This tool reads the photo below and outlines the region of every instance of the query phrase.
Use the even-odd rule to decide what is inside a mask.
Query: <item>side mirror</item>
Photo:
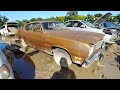
[[[86,28],[86,26],[85,25],[81,25],[80,28]]]

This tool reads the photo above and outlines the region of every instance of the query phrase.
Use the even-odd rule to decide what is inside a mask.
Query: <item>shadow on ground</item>
[[[35,75],[35,65],[31,59],[30,56],[36,53],[25,54],[21,52],[17,52],[19,53],[19,56],[16,56],[16,58],[13,63],[13,70],[15,74],[15,78],[18,79],[34,79]]]
[[[120,55],[119,55],[114,59],[119,63],[118,67],[120,71]]]
[[[62,58],[60,61],[61,68],[60,71],[55,72],[51,78],[49,79],[76,79],[75,73],[71,70],[68,68],[68,65],[66,59]],[[63,62],[65,67],[62,67],[62,66]]]
[[[116,45],[120,45],[120,40],[114,41],[118,44]]]

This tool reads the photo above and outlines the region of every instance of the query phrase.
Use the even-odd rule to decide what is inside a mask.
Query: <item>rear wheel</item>
[[[72,63],[72,61],[69,54],[64,50],[59,48],[56,48],[53,53],[55,54],[53,55],[54,57],[55,62],[62,67],[67,67],[71,65]]]

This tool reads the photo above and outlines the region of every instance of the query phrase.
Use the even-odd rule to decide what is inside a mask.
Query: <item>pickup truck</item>
[[[31,22],[23,26],[22,29],[18,30],[17,35],[17,36],[21,42],[22,46],[22,47],[26,48],[29,46],[42,51],[48,54],[53,55],[54,59],[57,64],[62,66],[63,67],[67,67],[71,65],[73,63],[78,64],[86,68],[88,68],[97,58],[97,61],[100,55],[104,50],[105,46],[105,41],[104,43],[103,39],[105,35],[100,33],[89,32],[79,31],[67,30],[64,24],[61,23],[57,21],[48,21],[44,20],[46,21],[37,21]],[[67,64],[63,61],[61,64],[60,61],[64,58],[67,62]]]

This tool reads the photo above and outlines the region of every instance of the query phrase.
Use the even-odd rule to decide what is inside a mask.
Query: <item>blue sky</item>
[[[9,21],[21,20],[26,19],[28,20],[32,18],[36,18],[40,17],[46,19],[44,18],[48,18],[54,16],[54,17],[59,16],[65,16],[67,12],[68,11],[0,11],[0,15],[5,16],[9,19]],[[78,11],[79,16],[80,15],[84,15],[91,14],[93,15],[97,13],[106,14],[104,13],[110,12],[114,15],[120,14],[120,11]]]

